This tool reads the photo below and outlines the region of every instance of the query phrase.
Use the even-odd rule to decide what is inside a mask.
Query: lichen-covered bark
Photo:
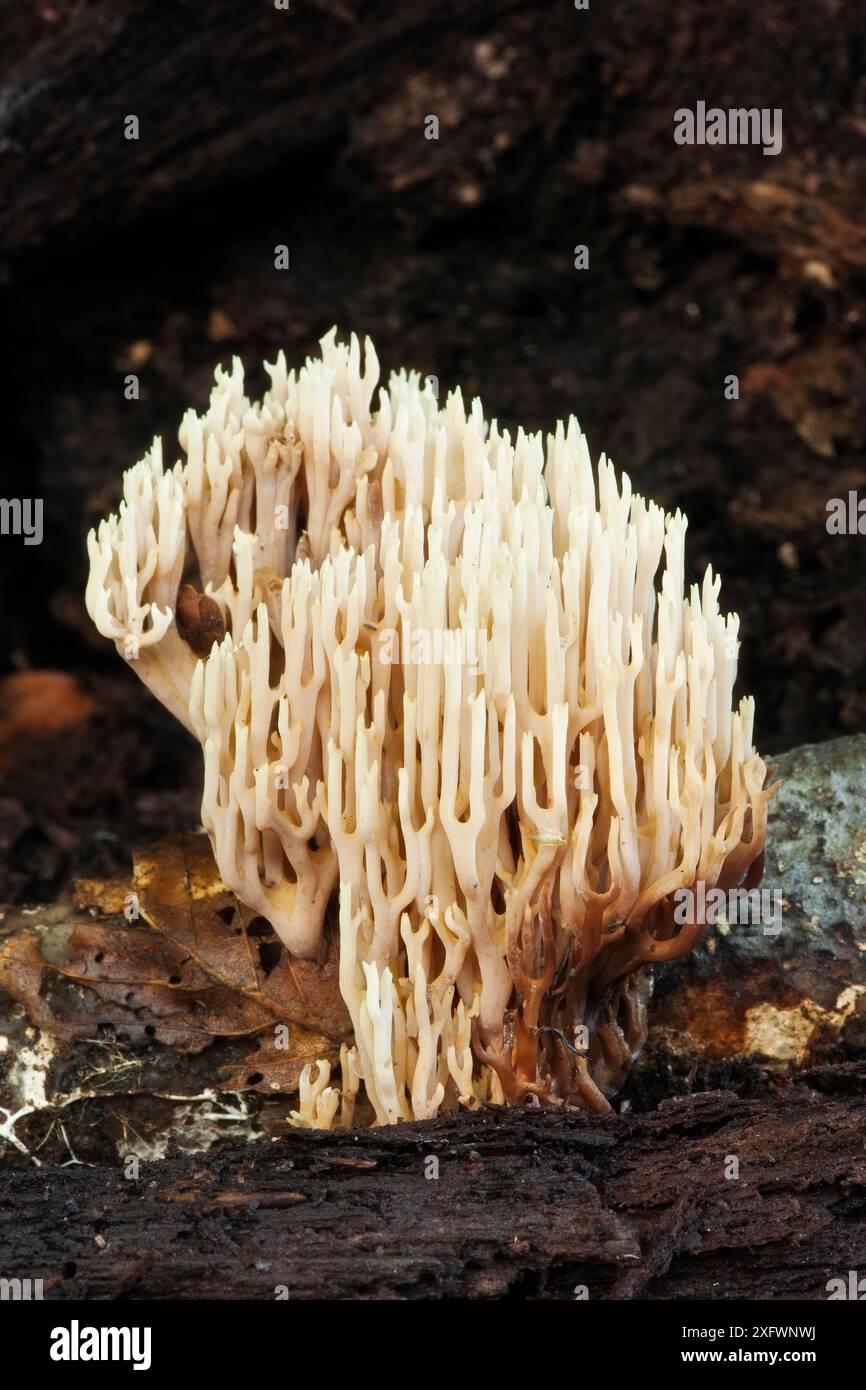
[[[777,922],[756,924],[718,922],[698,950],[657,975],[650,1045],[637,1064],[642,1078],[654,1079],[657,1095],[664,1095],[664,1076],[672,1070],[697,1085],[718,1084],[726,1066],[739,1067],[746,1059],[761,1058],[763,1066],[779,1072],[824,1059],[862,1057],[866,1048],[866,739],[862,736],[794,749],[773,761],[782,786],[770,809],[764,876],[760,886],[769,907],[776,896],[779,909]]]

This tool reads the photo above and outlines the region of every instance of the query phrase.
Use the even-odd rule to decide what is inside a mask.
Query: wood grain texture
[[[6,1277],[43,1277],[49,1298],[272,1298],[282,1285],[290,1298],[575,1298],[578,1285],[593,1299],[731,1299],[825,1298],[827,1280],[866,1264],[866,1121],[861,1098],[866,1068],[844,1064],[813,1073],[780,1095],[745,1101],[726,1091],[679,1098],[652,1114],[593,1122],[576,1113],[489,1111],[350,1135],[295,1133],[257,1144],[229,1144],[212,1154],[143,1165],[137,1183],[115,1169],[23,1170],[5,1174],[0,1185],[0,1236]],[[739,1179],[725,1178],[731,1155],[739,1159]],[[428,1178],[431,1157],[438,1161],[439,1179]]]

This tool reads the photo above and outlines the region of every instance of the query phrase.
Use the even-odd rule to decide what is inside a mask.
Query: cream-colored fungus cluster
[[[296,375],[279,355],[261,404],[245,397],[242,366],[219,370],[206,414],[187,413],[179,430],[184,459],[166,472],[160,442],[125,477],[121,509],[89,536],[88,612],[154,693],[202,741],[205,768],[202,816],[224,881],[299,957],[322,958],[328,930],[339,930],[340,986],[355,1029],[338,1088],[324,1062],[303,1077],[298,1123],[350,1124],[360,1080],[375,1123],[430,1117],[442,1109],[491,1101],[575,1104],[603,1114],[645,1037],[648,964],[684,954],[704,929],[673,920],[677,889],[740,883],[764,846],[766,814],[765,765],[752,746],[753,702],[733,703],[739,620],[718,610],[719,579],[684,589],[685,518],[642,500],[602,457],[596,471],[574,418],[547,437],[502,431],[453,391],[442,408],[416,373],[396,372],[374,400],[380,370],[371,342],[339,344],[333,331]]]

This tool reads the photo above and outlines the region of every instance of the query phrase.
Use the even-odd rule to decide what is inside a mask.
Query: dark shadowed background
[[[483,399],[488,415],[537,429],[575,411],[596,455],[604,450],[642,492],[690,517],[688,564],[697,579],[709,562],[723,574],[722,601],[742,615],[741,689],[758,697],[757,741],[765,753],[866,728],[866,537],[827,535],[826,502],[866,485],[866,22],[859,0],[628,3],[594,0],[588,13],[567,2],[292,0],[286,12],[263,0],[164,5],[138,0],[53,0],[24,7],[7,2],[0,11],[0,311],[8,350],[0,496],[44,498],[44,543],[0,536],[4,682],[0,701],[0,900],[45,900],[77,873],[105,873],[128,866],[130,843],[198,824],[199,753],[92,629],[83,608],[86,530],[117,503],[121,474],[161,432],[170,461],[182,410],[205,407],[213,366],[240,354],[254,395],[277,349],[298,363],[330,326],[373,336],[383,367],[414,366]],[[696,104],[782,108],[783,152],[774,159],[757,147],[680,147],[673,140],[674,110]],[[274,270],[274,245],[289,245],[290,270]],[[140,400],[124,399],[124,377],[139,375]],[[139,140],[124,139],[125,116],[139,117]],[[588,247],[589,269],[574,269],[574,246]],[[439,140],[424,139],[427,116],[439,117]],[[739,377],[739,400],[724,398],[728,375]],[[68,683],[20,673],[69,672]]]

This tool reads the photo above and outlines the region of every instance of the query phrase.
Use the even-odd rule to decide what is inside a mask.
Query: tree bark
[[[309,151],[343,143],[347,128],[370,104],[372,73],[376,92],[393,88],[429,63],[444,75],[455,32],[470,39],[476,27],[505,19],[516,6],[487,0],[443,0],[432,19],[423,3],[392,6],[380,0],[320,0],[307,4],[238,6],[233,0],[214,0],[206,6],[167,7],[142,0],[87,0],[82,4],[60,4],[28,24],[10,10],[0,20],[0,44],[7,57],[0,67],[0,148],[0,190],[6,254],[44,243],[58,229],[77,221],[87,236],[93,223],[129,226],[145,213],[234,180],[248,180]],[[126,123],[132,115],[138,123],[135,133]],[[415,132],[424,150],[423,125]]]
[[[352,1134],[289,1133],[271,1142],[227,1144],[216,1153],[141,1166],[137,1181],[117,1169],[18,1170],[3,1177],[0,1232],[5,1277],[44,1278],[46,1298],[370,1298],[733,1299],[826,1298],[826,1281],[866,1265],[866,1115],[861,1104],[866,1066],[847,1064],[812,1072],[781,1095],[743,1100],[724,1092],[678,1098],[651,1114],[592,1121],[578,1113],[495,1110]]]

